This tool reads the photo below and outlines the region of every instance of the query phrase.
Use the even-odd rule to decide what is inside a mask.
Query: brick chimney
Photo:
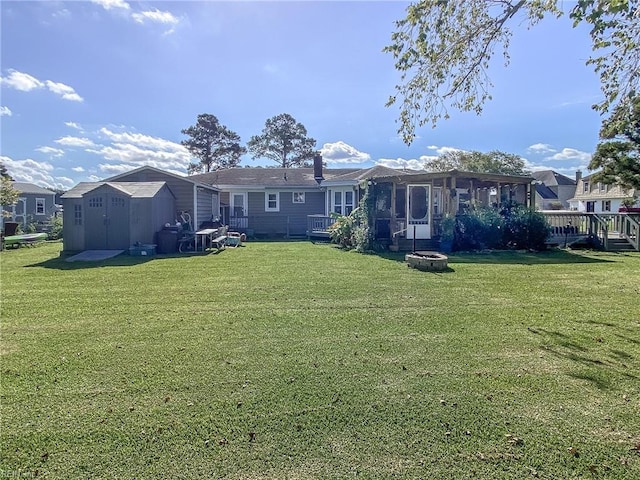
[[[318,151],[314,157],[313,167],[314,165],[314,178],[317,183],[320,184],[324,178],[323,177],[323,170],[322,157],[321,155]]]
[[[575,174],[576,185],[579,181],[580,181],[582,177],[582,173],[581,170],[577,170]]]

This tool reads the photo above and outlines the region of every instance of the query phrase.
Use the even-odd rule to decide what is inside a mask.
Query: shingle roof
[[[61,198],[80,198],[87,193],[92,191],[101,186],[108,185],[116,189],[133,198],[150,198],[156,195],[161,188],[167,184],[164,182],[82,182],[77,185],[65,193]]]
[[[554,191],[552,190],[547,186],[543,184],[536,184],[536,191],[538,195],[542,198],[547,200],[552,199],[557,199],[558,197]]]
[[[51,195],[55,195],[55,192],[28,182],[16,182],[12,182],[14,188],[21,193],[26,194],[34,194]]]
[[[556,172],[552,170],[544,170],[540,171],[532,172],[531,176],[539,182],[541,182],[547,186],[551,186],[566,185],[575,186],[576,182],[575,180]]]
[[[250,186],[261,187],[265,186],[274,187],[313,187],[318,185],[314,178],[314,168],[241,168],[237,168],[223,169],[208,173],[191,176],[196,181],[215,186],[222,185],[245,186]],[[324,169],[323,174],[324,180],[330,180],[343,175],[355,172],[362,172],[362,169]]]

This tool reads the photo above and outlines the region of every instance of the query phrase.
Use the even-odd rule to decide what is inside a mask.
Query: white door
[[[407,239],[431,239],[431,216],[430,205],[431,189],[430,185],[408,185],[407,196]]]

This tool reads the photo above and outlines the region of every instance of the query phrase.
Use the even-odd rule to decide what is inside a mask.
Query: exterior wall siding
[[[63,213],[63,251],[83,251],[85,247],[85,220],[86,213],[83,204],[83,198],[75,198],[71,199],[63,199],[64,208]],[[76,206],[79,206],[81,215],[79,219],[80,224],[76,224]]]
[[[20,218],[14,219],[22,224],[23,228],[27,224],[33,222],[46,222],[50,220],[55,210],[55,193],[51,192],[51,194],[42,194],[20,193],[19,198],[25,199],[25,207],[24,216],[20,211]],[[36,213],[37,198],[44,198],[44,213],[40,214]],[[11,207],[3,206],[2,209],[7,212],[14,211]],[[7,217],[2,219],[6,221]]]

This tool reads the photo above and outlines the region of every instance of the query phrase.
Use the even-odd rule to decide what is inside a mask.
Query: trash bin
[[[16,235],[17,229],[19,225],[17,222],[5,221],[4,224],[4,236],[11,236]]]
[[[166,227],[161,230],[157,233],[157,253],[178,253],[178,241],[182,234],[182,228],[173,226],[171,227]]]

